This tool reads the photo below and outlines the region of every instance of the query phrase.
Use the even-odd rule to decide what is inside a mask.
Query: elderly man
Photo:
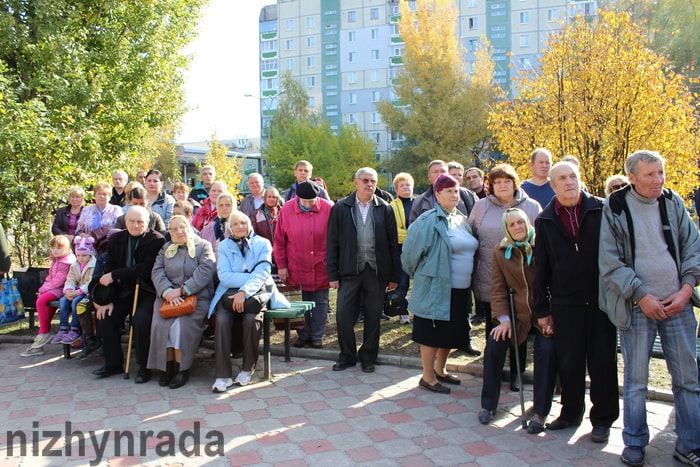
[[[700,391],[696,364],[695,328],[697,324],[692,307],[700,305],[695,287],[700,279],[700,239],[697,228],[687,213],[683,200],[675,193],[663,187],[665,181],[664,158],[656,152],[643,150],[631,154],[624,164],[631,185],[613,193],[605,200],[600,238],[600,303],[619,330],[621,348],[624,360],[624,427],[622,435],[625,446],[620,460],[627,465],[640,466],[644,464],[645,448],[649,442],[645,400],[647,393],[649,359],[656,334],[660,335],[667,366],[671,375],[677,437],[673,457],[683,463],[700,466]]]
[[[157,232],[147,229],[149,218],[148,210],[140,206],[134,206],[129,208],[126,214],[126,229],[112,235],[107,246],[107,258],[102,275],[97,279],[93,279],[93,301],[95,305],[98,324],[102,336],[105,362],[103,367],[93,371],[94,375],[102,378],[123,372],[124,360],[120,338],[120,328],[126,316],[131,313],[134,299],[137,299],[136,310],[131,319],[139,368],[135,379],[135,383],[144,383],[150,380],[151,374],[146,365],[149,351],[151,322],[155,292],[151,278],[151,272],[157,256],[165,241],[162,235]],[[134,293],[137,282],[139,286],[138,298]]]
[[[535,251],[535,310],[539,324],[545,335],[554,335],[557,360],[562,389],[560,416],[546,427],[552,431],[580,425],[585,411],[586,368],[590,377],[590,396],[593,406],[589,414],[592,426],[591,441],[602,444],[608,440],[610,427],[619,415],[615,328],[606,315],[598,306],[598,255],[602,201],[581,190],[579,168],[567,161],[554,164],[549,174],[555,197],[535,220],[537,247]]]
[[[532,177],[521,184],[521,188],[532,198],[539,202],[543,209],[551,201],[555,194],[551,186],[549,174],[552,163],[552,154],[547,148],[537,148],[531,153],[529,166],[532,174]]]
[[[209,196],[209,190],[214,182],[216,177],[216,171],[214,167],[210,165],[201,166],[200,175],[201,180],[191,192],[190,196],[198,202],[201,203]]]
[[[264,203],[265,191],[264,180],[261,174],[255,172],[248,175],[247,182],[248,188],[250,192],[240,203],[239,210],[252,219],[254,213]]]
[[[375,195],[378,177],[374,169],[365,166],[356,172],[354,180],[356,191],[336,203],[332,208],[328,225],[326,265],[331,288],[338,289],[336,317],[340,350],[339,360],[333,367],[333,371],[342,371],[361,362],[363,372],[374,372],[379,349],[380,317],[386,288],[393,289],[397,287],[401,267],[400,263],[396,222],[392,207]],[[361,295],[365,301],[363,345],[357,351],[354,325],[358,317]]]
[[[474,192],[479,199],[485,198],[489,193],[488,188],[484,180],[484,172],[480,168],[476,167],[471,167],[466,171],[465,176],[466,182],[469,189]]]
[[[112,174],[112,178],[113,184],[112,195],[109,204],[124,206],[126,202],[125,189],[126,185],[128,182],[128,175],[125,171],[121,170],[115,170]]]
[[[409,225],[419,216],[423,213],[433,208],[435,204],[435,196],[433,190],[433,184],[439,175],[448,173],[448,166],[443,160],[434,160],[430,162],[428,169],[428,178],[430,185],[426,191],[420,195],[414,200],[409,218]],[[474,193],[460,186],[460,200],[457,209],[467,217],[471,212],[472,208],[478,199]]]
[[[284,191],[283,198],[285,202],[293,199],[296,195],[296,189],[298,184],[312,180],[313,166],[309,161],[301,160],[294,165],[294,171],[295,181],[288,190]],[[329,201],[330,199],[326,191],[322,187],[318,196]]]

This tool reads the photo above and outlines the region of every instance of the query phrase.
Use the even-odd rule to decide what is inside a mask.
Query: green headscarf
[[[502,219],[502,225],[505,236],[503,241],[506,245],[505,254],[505,259],[510,260],[512,256],[512,252],[513,248],[518,248],[522,250],[526,258],[527,264],[530,265],[532,261],[533,250],[532,247],[535,231],[531,225],[527,215],[525,212],[517,208],[509,208],[504,213]],[[517,241],[513,239],[508,230],[507,226],[509,218],[514,216],[524,220],[528,234],[524,241]]]

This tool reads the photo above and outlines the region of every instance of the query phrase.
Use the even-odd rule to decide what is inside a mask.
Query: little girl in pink
[[[38,334],[33,343],[21,356],[26,357],[44,354],[44,345],[50,341],[50,325],[57,308],[49,306],[49,302],[59,300],[63,295],[63,288],[71,266],[77,259],[71,250],[69,238],[62,235],[56,235],[49,241],[51,263],[48,275],[38,291],[38,297],[36,301],[36,308],[40,325]]]

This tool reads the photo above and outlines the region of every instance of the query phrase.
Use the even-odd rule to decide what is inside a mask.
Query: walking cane
[[[134,297],[131,315],[129,326],[129,333],[127,353],[124,372],[124,379],[129,379],[129,371],[131,351],[133,336],[133,318],[137,307],[137,303],[139,292],[139,282],[137,282],[135,288],[134,293]]]
[[[515,292],[514,288],[510,288],[509,291],[510,319],[511,319],[513,348],[512,350],[515,354],[518,377],[521,380],[520,373],[520,365],[518,347],[518,342],[516,328],[516,319],[514,301],[513,297]],[[520,380],[521,386],[519,393],[521,410],[521,423],[523,429],[527,429],[527,422],[525,418],[525,412],[522,382]]]

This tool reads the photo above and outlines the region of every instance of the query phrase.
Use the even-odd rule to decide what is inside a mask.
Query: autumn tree
[[[132,169],[139,154],[155,152],[144,142],[159,128],[175,124],[184,111],[183,69],[188,60],[181,52],[196,31],[197,21],[205,0],[153,0],[146,2],[107,0],[96,2],[89,0],[0,0],[0,128],[0,179],[3,189],[0,205],[4,225],[14,231],[20,265],[32,265],[34,252],[44,250],[42,242],[47,236],[52,211],[70,184],[89,185],[100,179],[109,179],[110,170],[117,168]]]
[[[228,156],[228,148],[220,142],[214,133],[209,142],[209,148],[205,157],[205,165],[210,165],[214,167],[216,174],[216,179],[223,181],[227,184],[230,193],[237,194],[237,188],[242,179],[242,175],[243,161],[238,158]]]
[[[272,181],[280,190],[284,190],[294,182],[293,167],[298,160],[308,160],[314,166],[313,175],[323,178],[329,189],[329,195],[334,198],[342,197],[353,191],[353,175],[358,168],[366,166],[376,167],[374,156],[374,144],[365,137],[354,125],[344,125],[335,133],[328,122],[321,114],[312,111],[308,105],[308,95],[301,84],[286,73],[281,79],[282,91],[280,95],[278,108],[271,122],[270,139],[265,154]]]
[[[454,0],[417,0],[415,12],[409,6],[409,2],[401,2],[400,7],[399,33],[405,44],[402,69],[394,86],[397,102],[383,101],[377,104],[377,109],[390,129],[399,133],[405,138],[405,147],[386,164],[393,171],[404,170],[415,173],[424,173],[430,160],[437,158],[448,160],[454,159],[469,165],[473,164],[489,134],[486,126],[488,105],[496,99],[496,90],[492,83],[492,63],[489,53],[489,44],[484,41],[473,78],[467,73],[463,59],[465,52],[456,34],[457,14]]]
[[[682,76],[670,70],[666,59],[649,49],[645,38],[626,13],[601,12],[593,20],[578,18],[553,37],[542,59],[540,71],[522,74],[517,84],[519,96],[513,100],[500,102],[489,116],[489,125],[503,153],[509,156],[509,162],[519,167],[524,176],[531,149],[540,146],[548,147],[557,159],[564,155],[573,155],[580,159],[582,178],[591,192],[602,195],[605,177],[622,172],[625,159],[632,152],[639,149],[657,150],[667,158],[667,177],[669,185],[683,195],[687,195],[696,183],[694,175],[697,155],[700,147],[690,94]]]

